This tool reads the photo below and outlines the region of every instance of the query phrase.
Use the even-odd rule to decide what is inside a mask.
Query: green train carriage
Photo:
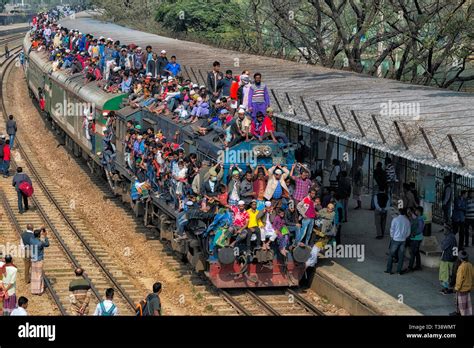
[[[103,111],[119,110],[125,94],[114,94],[108,93],[99,88],[94,82],[86,83],[83,74],[67,75],[64,70],[53,72],[52,64],[45,56],[44,52],[30,51],[31,44],[29,34],[27,34],[24,40],[23,46],[25,54],[25,72],[30,94],[38,100],[40,87],[44,92],[45,104],[45,114],[52,122],[54,127],[64,138],[66,147],[73,151],[77,155],[86,158],[91,157],[97,165],[99,160],[97,153],[102,151],[102,142],[106,119],[103,115]],[[86,134],[83,124],[85,109],[92,107],[96,126],[95,141],[95,154],[93,154],[91,141],[86,138]]]

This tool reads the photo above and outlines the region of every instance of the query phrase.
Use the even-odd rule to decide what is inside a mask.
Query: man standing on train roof
[[[220,70],[220,64],[217,60],[213,64],[213,69],[212,71],[208,73],[207,80],[207,87],[210,98],[212,103],[217,102],[215,101],[219,98],[220,92],[220,82],[223,78],[223,74]]]
[[[171,60],[166,66],[163,70],[171,76],[175,77],[179,76],[179,75],[181,71],[181,66],[176,61],[176,56],[172,55]]]
[[[250,81],[250,79],[248,75],[241,75],[240,79],[240,83],[241,85],[238,90],[237,94],[238,102],[245,110],[247,110],[249,106],[249,95],[251,86]]]
[[[220,81],[221,89],[221,97],[224,97],[229,98],[230,96],[230,89],[232,85],[233,81],[232,70],[226,70],[225,77]]]
[[[270,99],[267,86],[262,82],[262,77],[261,73],[254,73],[254,83],[251,87],[249,93],[248,99],[249,105],[248,109],[252,114],[252,118],[255,119],[257,114],[259,111],[265,114],[267,109],[270,105]]]
[[[157,61],[159,76],[163,76],[166,77],[167,75],[165,68],[168,64],[168,59],[166,55],[166,50],[162,50],[160,53],[160,57],[158,57],[158,61]]]
[[[28,184],[32,187],[32,182],[28,175],[24,173],[22,167],[17,167],[17,172],[14,176],[12,182],[12,186],[14,186],[17,192],[18,198],[18,203],[19,213],[22,214],[26,211],[29,210],[28,203],[28,196],[20,190],[19,186],[24,182],[30,183]]]

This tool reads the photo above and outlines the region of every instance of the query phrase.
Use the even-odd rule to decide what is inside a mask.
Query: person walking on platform
[[[446,226],[445,231],[445,238],[442,240],[441,245],[442,254],[439,269],[439,279],[441,283],[442,288],[440,292],[445,295],[449,294],[453,292],[449,285],[453,273],[454,263],[456,260],[455,252],[456,248],[456,239],[454,234],[452,230],[449,226]]]
[[[49,242],[45,228],[34,230],[34,237],[31,241],[32,255],[31,262],[32,260],[31,285],[31,293],[34,295],[41,295],[44,291],[43,267],[44,263],[44,248],[49,247]]]
[[[451,206],[453,198],[453,191],[451,183],[451,177],[449,176],[445,176],[443,180],[444,186],[442,198],[442,199],[443,221],[445,225],[450,225],[451,221]]]
[[[17,131],[17,125],[13,115],[9,115],[8,118],[6,125],[6,131],[9,137],[10,143],[10,148],[13,149],[14,145],[14,141]]]
[[[472,231],[472,236],[471,245],[474,245],[474,190],[470,190],[469,193],[466,205],[465,228],[466,231],[465,234],[466,237],[464,241],[464,247],[468,247],[469,245],[469,230],[471,227]]]
[[[338,186],[336,191],[341,198],[343,204],[344,210],[344,218],[343,222],[345,223],[348,222],[348,203],[351,193],[352,189],[351,186],[351,182],[348,176],[347,171],[343,170],[340,173],[339,179]]]
[[[375,211],[374,213],[375,217],[376,235],[377,233],[376,239],[382,239],[384,236],[386,228],[386,224],[388,209],[390,207],[389,203],[388,196],[385,192],[385,188],[381,188],[379,193],[374,196],[374,201]]]
[[[392,266],[394,258],[398,258],[397,267],[397,274],[403,274],[402,269],[404,260],[405,248],[406,239],[409,237],[411,231],[411,227],[409,219],[407,217],[407,212],[406,208],[400,208],[399,211],[400,215],[393,219],[391,224],[390,235],[391,236],[390,251],[388,259],[386,273],[392,274]]]
[[[355,207],[355,211],[362,208],[362,204],[361,195],[363,184],[363,173],[362,166],[358,165],[353,176],[353,190],[352,188],[353,199],[356,200],[357,206]]]
[[[20,186],[23,182],[27,182],[31,187],[33,185],[32,184],[31,180],[27,174],[22,172],[23,171],[22,167],[17,167],[17,173],[13,176],[12,186],[14,186],[17,192],[18,198],[18,205],[19,213],[22,214],[26,211],[29,210],[28,201],[28,197],[25,193],[20,190]]]
[[[8,45],[8,43],[6,43],[4,47],[5,53],[5,59],[8,59],[10,55],[10,51]]]
[[[458,246],[459,251],[464,248],[465,241],[469,240],[468,239],[468,232],[466,228],[465,217],[467,205],[467,191],[462,190],[459,197],[455,198],[454,203],[454,207],[452,215],[452,228],[455,235],[459,233]]]
[[[395,185],[398,181],[395,167],[392,162],[392,159],[386,156],[385,161],[385,169],[386,175],[387,189],[387,193],[389,198],[390,204],[392,199],[393,195],[393,192],[395,188]]]
[[[71,315],[76,316],[87,316],[89,313],[89,306],[91,295],[91,288],[90,284],[87,280],[83,278],[83,272],[84,272],[82,268],[78,268],[74,271],[77,278],[70,282],[69,286],[70,296],[69,294],[70,302],[70,311]]]
[[[412,213],[411,220],[411,234],[409,242],[410,242],[410,251],[411,253],[408,268],[406,271],[410,271],[421,270],[421,263],[420,246],[423,239],[424,224],[423,211],[423,207],[416,207]],[[416,260],[416,265],[414,264]]]
[[[473,316],[472,305],[470,293],[472,291],[473,287],[474,271],[473,266],[468,260],[468,253],[464,250],[459,253],[459,258],[461,262],[457,270],[456,277],[456,281],[454,289],[456,292],[456,305],[457,309],[455,314],[458,314],[462,316]]]

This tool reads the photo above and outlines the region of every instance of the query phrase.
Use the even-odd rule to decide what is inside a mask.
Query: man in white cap
[[[262,244],[262,250],[270,250],[270,243],[276,239],[277,235],[275,230],[272,224],[275,217],[274,208],[271,201],[265,201],[265,208],[258,213],[257,218],[259,220],[263,223],[263,227],[260,228],[260,237]]]
[[[240,200],[240,185],[241,181],[240,179],[240,175],[242,171],[237,165],[232,164],[229,169],[230,177],[230,179],[228,183],[227,191],[229,194],[229,205],[233,206],[237,205]]]
[[[285,197],[288,198],[289,196],[289,190],[285,182],[285,181],[289,174],[289,170],[284,166],[279,166],[273,165],[268,171],[269,176],[267,185],[265,191],[264,195],[265,199],[275,201],[275,207],[280,207],[281,203],[281,199]]]
[[[157,60],[157,65],[158,71],[160,76],[168,76],[168,74],[165,70],[165,69],[168,64],[168,59],[166,55],[166,51],[164,50],[163,49],[160,53],[160,55]]]
[[[249,132],[251,124],[251,120],[247,117],[244,109],[239,109],[237,114],[238,116],[232,122],[230,126],[231,133],[233,138],[232,140],[228,145],[228,147],[231,147],[245,140],[245,141],[249,140]]]
[[[247,110],[249,106],[249,94],[251,86],[250,81],[250,79],[248,75],[241,75],[240,79],[240,83],[241,85],[238,90],[237,95],[238,100],[239,104],[241,104],[240,108],[243,108],[242,107]]]

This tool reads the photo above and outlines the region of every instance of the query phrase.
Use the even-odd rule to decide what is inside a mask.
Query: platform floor
[[[370,206],[370,196],[363,196],[363,210],[354,210],[355,203],[352,199],[349,204],[349,222],[342,227],[342,244],[360,244],[365,246],[365,258],[363,262],[358,262],[356,258],[334,260],[349,270],[397,299],[403,297],[403,302],[423,314],[428,315],[447,315],[455,310],[455,302],[454,295],[443,295],[439,293],[440,285],[438,278],[438,268],[423,267],[421,271],[412,272],[401,275],[396,274],[390,275],[385,273],[389,243],[390,215],[387,219],[387,236],[380,240],[375,239],[374,211],[367,210]],[[435,224],[432,227],[432,234],[440,243],[443,237],[442,227]],[[471,246],[466,249],[470,255],[474,255],[474,248]],[[405,269],[408,265],[409,252],[406,252]],[[395,263],[392,271],[397,269]]]

